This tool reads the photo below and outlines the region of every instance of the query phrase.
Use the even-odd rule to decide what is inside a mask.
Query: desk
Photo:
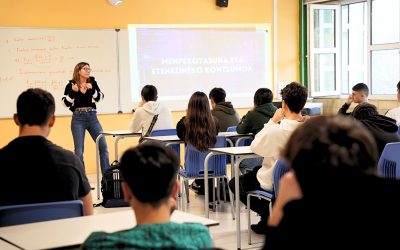
[[[183,139],[182,141],[177,135],[167,135],[165,136],[154,136],[144,137],[145,140],[150,140],[162,142],[166,143],[166,147],[167,146],[174,144],[178,144],[183,143]]]
[[[252,152],[250,146],[244,146],[242,147],[237,147],[215,148],[210,148],[210,152],[205,159],[204,176],[205,180],[209,179],[208,178],[208,161],[212,156],[220,154],[225,154],[235,156],[236,159],[234,163],[235,191],[236,202],[235,206],[236,216],[235,215],[236,223],[237,249],[241,249],[240,226],[240,210],[239,187],[239,166],[240,162],[244,159],[258,157],[260,156]],[[209,197],[208,190],[208,181],[205,181],[205,205],[206,217],[209,217],[209,210],[208,203],[209,205],[208,195]]]
[[[80,246],[84,241],[92,232],[99,231],[112,232],[129,229],[136,225],[136,220],[133,212],[130,208],[123,211],[113,212],[89,216],[77,217],[65,219],[34,223],[5,227],[0,227],[0,237],[1,237],[24,249],[32,250],[74,246]],[[219,222],[202,217],[175,210],[171,217],[171,221],[180,223],[187,222],[194,222],[209,226],[214,226],[219,224]]]
[[[240,141],[246,139],[253,139],[254,135],[252,133],[244,134],[239,134],[236,132],[220,132],[219,131],[218,136],[222,136],[226,137],[227,140],[231,147],[236,146],[236,147],[239,146]],[[238,138],[234,145],[233,146],[232,138]]]
[[[118,160],[118,143],[120,139],[127,137],[139,137],[141,134],[141,132],[132,132],[128,130],[121,130],[119,131],[104,131],[100,133],[96,139],[96,168],[97,188],[97,198],[99,201],[100,197],[100,188],[101,190],[100,183],[100,175],[99,173],[101,172],[100,159],[99,146],[99,142],[102,137],[111,136],[116,137],[116,139],[114,145],[115,160]]]
[[[0,249],[3,250],[16,250],[21,249],[9,243],[5,240],[0,238]]]

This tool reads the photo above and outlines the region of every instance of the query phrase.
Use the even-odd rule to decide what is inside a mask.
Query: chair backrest
[[[200,177],[204,177],[204,164],[206,156],[211,152],[209,150],[202,152],[198,150],[191,144],[187,144],[185,151],[185,172],[187,176],[191,178]],[[217,176],[226,176],[226,155],[222,154],[211,157],[209,161],[208,168],[208,174],[210,177]],[[221,148],[226,146],[226,138],[223,136],[217,136],[217,141],[214,147],[218,147]]]
[[[0,227],[37,222],[53,220],[66,218],[83,216],[83,204],[81,200],[74,200],[70,201],[63,201],[57,202],[39,203],[16,205],[0,206]]]
[[[236,127],[238,126],[231,126],[227,128],[227,132],[236,132]]]
[[[241,140],[238,146],[249,146],[251,143],[253,139],[243,139],[245,140]],[[227,128],[227,132],[236,132],[236,130],[237,126],[231,126]],[[231,138],[232,141],[235,145],[235,143],[237,140],[237,138]]]
[[[155,130],[151,131],[150,136],[158,136],[173,135],[177,135],[177,133],[176,129],[161,129],[159,130]],[[180,159],[180,145],[178,144],[174,144],[170,146],[177,154],[177,155]]]
[[[277,196],[279,189],[279,181],[282,176],[287,172],[289,171],[289,168],[287,164],[284,160],[280,159],[278,159],[275,164],[273,172],[273,188],[275,197],[277,197]]]
[[[395,179],[400,179],[400,142],[396,142],[392,143],[387,143],[379,159],[378,164],[378,172],[379,176],[386,178]]]
[[[158,120],[158,115],[160,114],[155,114],[153,117],[148,129],[144,135],[143,133],[139,139],[139,143],[142,143],[144,140],[144,138],[150,136],[151,133],[157,120]]]
[[[398,129],[397,134],[400,135],[400,126],[398,126]]]

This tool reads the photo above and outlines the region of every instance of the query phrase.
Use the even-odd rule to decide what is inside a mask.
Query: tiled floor
[[[217,207],[217,211],[215,212],[210,211],[210,219],[217,220],[220,224],[217,226],[210,227],[210,231],[214,242],[215,247],[228,250],[236,249],[236,221],[232,219],[230,204],[229,202],[221,202]],[[263,236],[252,233],[252,245],[248,245],[247,222],[247,211],[243,205],[241,207],[241,237],[242,249],[262,249],[264,238]],[[190,191],[190,203],[183,206],[183,210],[190,213],[201,216],[204,216],[204,196],[195,194],[194,192]],[[123,209],[131,209],[129,208],[112,208],[96,207],[94,213],[102,213],[111,212]],[[88,176],[92,187],[96,187],[96,179],[94,174]],[[252,223],[258,223],[259,217],[252,211],[251,216]],[[93,201],[98,204],[96,189],[93,192]]]

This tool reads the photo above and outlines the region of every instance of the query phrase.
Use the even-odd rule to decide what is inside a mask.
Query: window
[[[352,86],[359,82],[363,82],[369,85],[372,95],[394,95],[397,83],[400,79],[400,0],[368,0],[364,1],[356,0],[350,0],[340,5],[322,4],[316,5],[310,4],[308,9],[309,43],[309,67],[310,71],[309,78],[310,87],[312,96],[325,96],[351,93]]]
[[[312,96],[317,96],[323,94],[337,94],[338,89],[336,84],[338,61],[338,45],[337,41],[338,33],[337,26],[338,21],[337,17],[338,13],[338,7],[329,5],[311,5],[309,20],[311,26],[310,29],[310,66],[311,72],[310,76],[312,84],[311,87],[311,92]]]

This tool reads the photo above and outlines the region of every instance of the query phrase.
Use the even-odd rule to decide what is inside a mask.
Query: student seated
[[[235,109],[234,108],[231,102],[225,100],[226,96],[226,91],[222,88],[214,88],[210,91],[209,96],[212,108],[211,112],[213,116],[217,118],[219,123],[220,129],[222,131],[226,131],[228,127],[235,126],[239,123],[239,116]]]
[[[362,103],[355,107],[352,113],[352,117],[360,121],[371,133],[375,139],[378,147],[378,156],[380,156],[383,150],[387,143],[395,142],[399,142],[400,138],[397,134],[398,128],[394,119],[384,116],[379,114],[375,105],[366,102]]]
[[[81,199],[83,202],[85,215],[91,215],[93,212],[91,190],[84,169],[82,162],[75,154],[56,145],[47,139],[51,129],[55,122],[55,106],[54,97],[47,91],[37,88],[31,88],[21,93],[17,100],[17,112],[14,116],[14,121],[19,127],[19,136],[0,150],[1,179],[0,184],[0,206],[49,202],[64,201]]]
[[[363,83],[358,83],[352,87],[352,94],[348,96],[348,97],[347,101],[343,104],[341,108],[339,109],[338,114],[347,115],[351,115],[351,111],[350,113],[347,112],[353,102],[357,104],[368,102],[369,89],[367,85]]]
[[[237,133],[242,134],[252,133],[255,135],[262,130],[264,126],[274,115],[277,109],[272,102],[273,98],[273,94],[271,90],[267,88],[260,88],[255,92],[254,97],[253,108],[244,115],[237,126]],[[257,166],[261,165],[264,157],[258,157],[256,158],[251,158],[242,160],[239,167],[241,172],[244,173],[248,172],[252,170]]]
[[[397,228],[400,223],[400,204],[398,200],[400,193],[400,180],[386,179],[376,176],[377,170],[378,151],[372,136],[358,121],[341,116],[319,116],[308,120],[294,131],[281,155],[292,169],[281,178],[279,191],[269,219],[264,249],[318,249],[322,248],[339,249],[346,247],[361,249],[366,248],[392,249],[398,247],[398,231],[392,228]]]
[[[170,129],[174,128],[172,120],[172,114],[170,110],[162,103],[158,101],[158,95],[157,88],[152,85],[145,85],[141,91],[141,97],[142,101],[139,103],[139,107],[135,110],[133,110],[133,115],[129,125],[129,130],[133,132],[138,132],[141,130],[143,135],[145,135],[153,119],[154,115],[159,114],[156,122],[154,125],[153,130]]]
[[[256,167],[251,171],[239,177],[239,198],[246,205],[248,192],[255,190],[261,190],[272,191],[273,183],[273,170],[280,151],[284,146],[293,131],[305,121],[306,117],[301,115],[301,110],[303,109],[307,99],[307,89],[296,82],[292,82],[286,86],[281,90],[282,100],[282,108],[278,109],[270,120],[265,124],[263,129],[257,134],[251,144],[252,151],[258,155],[264,157],[262,165]],[[261,217],[259,223],[251,225],[251,230],[258,234],[264,234],[266,231],[266,226],[269,213],[268,206],[269,202],[263,199],[253,198],[250,209],[258,213]],[[235,189],[234,180],[235,176],[228,184],[233,193]]]
[[[212,241],[207,228],[201,224],[193,223],[175,223],[170,221],[171,215],[176,207],[179,184],[177,177],[179,166],[178,158],[173,150],[160,144],[148,142],[139,145],[135,148],[128,149],[123,155],[121,159],[121,172],[124,179],[122,186],[125,199],[129,202],[135,214],[136,218],[137,226],[131,229],[113,233],[99,232],[92,233],[83,245],[83,249],[200,249],[212,247]]]

